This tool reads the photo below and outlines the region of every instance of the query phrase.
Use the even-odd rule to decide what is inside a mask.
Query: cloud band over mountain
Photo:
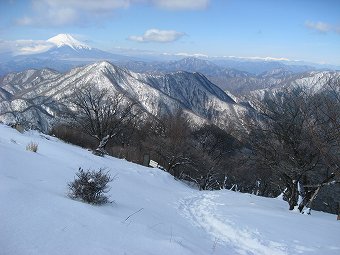
[[[146,31],[145,31],[143,35],[139,36],[133,35],[128,37],[129,40],[140,42],[159,42],[161,43],[172,42],[177,40],[186,34],[184,33],[173,30],[164,30],[154,29],[150,29]]]

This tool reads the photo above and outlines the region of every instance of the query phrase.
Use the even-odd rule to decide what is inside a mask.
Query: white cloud
[[[47,51],[49,49],[54,46],[54,45],[48,42],[41,40],[17,40],[13,41],[4,40],[0,41],[0,53],[9,52],[13,54],[14,55],[26,55],[39,53]]]
[[[164,30],[154,29],[150,29],[144,32],[144,34],[140,36],[133,35],[128,38],[130,40],[140,42],[159,42],[163,43],[170,42],[177,40],[184,35],[186,35],[184,33],[173,30]]]
[[[194,10],[205,9],[208,7],[210,0],[153,0],[152,2],[157,6],[165,9],[176,10]]]
[[[17,45],[15,53],[17,55],[24,55],[35,54],[47,51],[48,50],[52,47],[54,46],[54,45],[45,41],[24,40],[23,41],[18,40],[20,41],[16,41],[16,45]]]
[[[195,57],[199,58],[200,57],[204,58],[208,58],[209,56],[205,54],[201,53],[192,53],[180,52],[178,53],[172,54],[176,56],[189,57]]]
[[[17,24],[22,25],[29,25],[50,26],[58,26],[70,24],[75,23],[78,19],[78,15],[73,9],[69,8],[64,8],[56,9],[46,8],[46,10],[44,11],[38,11],[39,15],[37,15],[33,18],[26,16],[17,20]]]
[[[130,0],[102,0],[98,1],[90,0],[38,0],[34,0],[38,6],[42,1],[50,7],[55,9],[64,8],[70,8],[74,10],[78,10],[96,12],[107,11],[111,11],[118,8],[125,8],[129,7],[132,1]]]
[[[89,23],[95,22],[103,18],[111,17],[116,9],[127,8],[133,5],[141,4],[155,6],[159,8],[171,10],[198,10],[207,8],[210,0],[95,0],[31,0],[33,13],[31,16],[25,16],[17,20],[18,25],[49,26],[80,25],[85,25]]]
[[[336,33],[340,35],[340,25],[335,25],[323,22],[317,21],[319,22],[306,21],[305,24],[306,27],[310,29],[315,30],[321,33],[325,33],[332,32]]]
[[[306,21],[305,24],[306,27],[310,29],[315,30],[319,32],[324,33],[331,31],[332,28],[330,24],[323,22],[318,21],[320,22],[318,22]]]
[[[291,60],[287,58],[283,58],[267,57],[261,57],[257,56],[249,57],[245,57],[239,56],[241,57],[233,56],[223,56],[223,58],[240,59],[251,60],[255,60],[272,61],[291,61]]]
[[[15,21],[19,25],[47,26],[55,26],[78,25],[86,25],[87,23],[94,22],[101,18],[107,17],[113,14],[113,10],[120,8],[127,8],[130,4],[131,0],[103,0],[99,1],[87,0],[31,0],[32,4],[33,16],[25,16]]]

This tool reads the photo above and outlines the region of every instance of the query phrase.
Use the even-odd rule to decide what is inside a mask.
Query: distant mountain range
[[[0,78],[0,120],[7,122],[22,121],[30,122],[33,126],[44,131],[49,129],[58,114],[65,105],[61,104],[60,99],[69,97],[75,89],[80,89],[86,86],[93,86],[99,89],[107,89],[110,93],[123,92],[130,98],[138,102],[145,111],[155,116],[168,112],[173,112],[177,109],[182,109],[193,122],[198,124],[207,123],[213,123],[223,128],[239,119],[243,113],[253,108],[248,102],[255,98],[260,98],[266,93],[275,93],[275,91],[288,86],[303,86],[316,91],[323,89],[329,80],[335,78],[339,79],[340,72],[332,71],[317,71],[313,66],[297,65],[286,65],[280,62],[270,61],[239,61],[233,60],[233,62],[201,59],[191,57],[178,60],[166,61],[143,61],[102,51],[91,47],[66,34],[61,34],[47,40],[52,46],[45,52],[31,55],[7,56],[11,59],[0,63],[1,73],[10,72]],[[237,64],[244,67],[252,65],[257,68],[256,72],[249,72],[232,68]],[[108,59],[113,62],[104,61],[101,59]],[[258,73],[262,67],[263,72]]]
[[[75,68],[64,74],[49,69],[35,70],[31,69],[23,72],[11,73],[3,77],[0,81],[0,119],[6,122],[13,122],[19,120],[32,123],[32,125],[44,131],[48,130],[51,124],[63,105],[60,105],[60,99],[69,97],[75,89],[91,86],[101,89],[106,89],[111,93],[122,92],[139,103],[146,112],[156,116],[165,112],[173,112],[178,109],[182,109],[194,123],[201,124],[205,122],[212,123],[220,126],[224,126],[233,121],[246,110],[247,106],[237,103],[234,98],[230,96],[199,73],[191,73],[182,71],[166,74],[155,75],[135,73],[111,64],[107,61],[102,61],[82,67]]]
[[[49,69],[30,69],[22,72],[10,73],[0,79],[0,120],[7,122],[14,122],[20,120],[30,121],[34,127],[47,131],[64,105],[60,104],[61,99],[69,97],[74,90],[90,86],[100,89],[106,89],[111,93],[122,92],[140,104],[145,111],[155,116],[168,112],[173,112],[178,109],[182,109],[193,122],[199,125],[203,123],[213,123],[223,128],[239,119],[243,113],[251,109],[248,102],[256,98],[260,98],[266,93],[271,93],[288,86],[301,86],[316,92],[326,88],[327,82],[332,79],[340,79],[340,72],[322,71],[314,71],[285,78],[274,87],[255,90],[242,97],[237,97],[229,92],[225,92],[211,82],[201,73],[192,73],[184,71],[171,72],[166,74],[160,73],[136,73],[124,68],[119,67],[106,61],[102,61],[82,67],[75,68],[66,73],[62,73]],[[268,76],[280,75],[275,72]],[[248,78],[246,74],[240,78]]]
[[[287,66],[283,64],[275,62],[268,63],[267,67],[269,68],[269,63],[272,67],[271,69],[260,74],[256,74],[227,67],[220,66],[210,61],[191,57],[189,58],[167,62],[154,62],[134,61],[122,62],[118,64],[135,72],[148,73],[166,73],[176,71],[199,72],[205,75],[208,79],[221,88],[237,95],[244,94],[250,91],[260,89],[277,86],[280,83],[285,80],[290,79],[301,73],[316,69],[312,67],[302,66]]]
[[[52,46],[46,51],[38,54],[12,56],[8,53],[0,55],[0,75],[4,75],[11,72],[18,72],[33,68],[38,69],[48,68],[53,69],[59,72],[66,72],[75,67],[82,66],[99,61],[106,60],[111,62],[118,66],[124,67],[134,72],[143,73],[164,74],[178,71],[199,72],[206,76],[208,79],[221,88],[237,95],[242,95],[254,90],[276,87],[283,82],[296,78],[303,73],[319,70],[323,71],[337,69],[337,67],[307,63],[300,61],[275,60],[271,59],[249,59],[232,57],[222,58],[200,58],[188,57],[183,59],[155,61],[149,60],[147,61],[143,60],[143,55],[139,58],[111,53],[97,49],[77,40],[70,35],[66,34],[60,34],[45,41]]]

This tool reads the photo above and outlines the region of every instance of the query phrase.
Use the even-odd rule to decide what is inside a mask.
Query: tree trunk
[[[106,152],[105,148],[109,140],[109,135],[108,135],[104,137],[100,142],[98,146],[94,152],[95,155],[102,156],[108,153]]]
[[[289,206],[289,210],[293,210],[296,205],[297,205],[299,193],[298,188],[298,181],[297,181],[286,174],[283,174],[282,176],[286,184],[286,188],[284,192],[284,199],[288,202]]]
[[[302,213],[304,207],[307,206],[307,205],[311,199],[316,190],[315,188],[311,188],[307,190],[307,188],[304,189],[306,189],[305,194],[303,198],[303,199],[299,205],[298,210],[299,208],[300,213]]]
[[[298,195],[298,186],[297,188],[298,182],[296,180],[292,180],[291,187],[291,193],[289,198],[288,199],[289,206],[289,210],[293,210],[296,205],[297,205],[298,197],[299,193]]]
[[[317,195],[321,188],[321,186],[316,189],[311,197],[311,198],[306,205],[306,208],[307,206],[310,210],[309,210],[308,214],[310,214],[310,212],[312,205],[312,204],[314,200],[317,196]]]
[[[322,183],[315,185],[305,185],[305,188],[309,190],[306,192],[302,202],[300,203],[299,208],[300,212],[302,212],[302,211],[305,206],[309,208],[309,210],[308,214],[310,214],[311,207],[314,200],[317,196],[322,186],[323,187],[325,185],[329,185],[332,183],[330,182],[335,176],[335,175],[333,172],[332,174],[322,181]]]

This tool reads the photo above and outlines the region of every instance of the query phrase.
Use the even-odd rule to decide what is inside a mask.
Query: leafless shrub
[[[30,143],[26,145],[26,150],[29,151],[33,152],[37,152],[38,148],[38,143],[32,142],[30,142]]]
[[[108,172],[104,172],[104,169],[99,169],[99,171],[91,170],[84,171],[81,167],[79,170],[74,181],[68,184],[69,192],[68,196],[74,199],[78,199],[91,204],[104,204],[109,202],[109,197],[105,194],[109,192],[108,183],[113,180]]]

